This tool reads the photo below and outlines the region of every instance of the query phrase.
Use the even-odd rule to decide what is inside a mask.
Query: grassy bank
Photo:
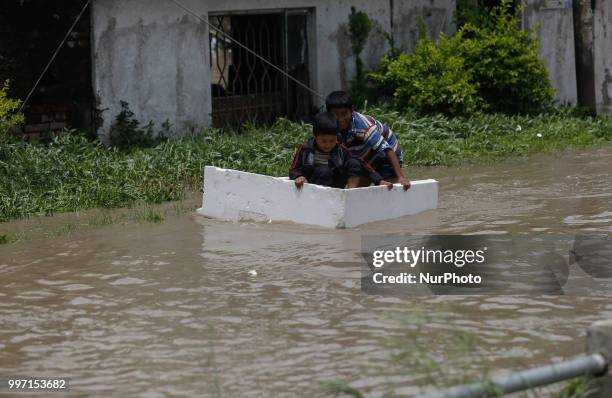
[[[239,134],[208,129],[197,136],[172,140],[147,149],[134,148],[126,151],[107,148],[96,142],[89,142],[75,134],[66,134],[47,145],[26,144],[15,142],[4,143],[0,147],[0,221],[38,213],[48,214],[97,207],[109,208],[129,206],[134,203],[159,203],[183,198],[185,191],[200,189],[203,165],[213,165],[272,175],[286,175],[297,145],[311,135],[309,126],[281,119],[269,128],[249,127]],[[391,126],[400,139],[408,165],[450,165],[571,148],[584,147],[612,140],[612,118],[582,118],[563,113],[533,117],[490,115],[477,115],[467,118],[446,118],[441,116],[419,117],[378,108],[367,111]]]

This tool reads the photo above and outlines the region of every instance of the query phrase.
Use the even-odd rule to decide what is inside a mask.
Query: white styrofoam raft
[[[206,166],[204,172],[204,183],[203,206],[197,211],[204,216],[233,221],[286,221],[332,228],[348,228],[371,222],[385,220],[413,214],[437,207],[438,195],[438,182],[434,179],[411,181],[411,188],[405,192],[398,183],[391,191],[383,186],[376,186],[352,189],[339,189],[304,183],[303,189],[297,189],[292,181],[285,177],[274,177],[228,169]]]

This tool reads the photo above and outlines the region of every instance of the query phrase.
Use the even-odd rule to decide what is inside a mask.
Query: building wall
[[[168,119],[180,133],[211,124],[211,100],[208,27],[169,0],[94,0],[92,13],[94,66],[94,87],[99,109],[104,109],[102,126],[99,131],[101,138],[106,139],[112,121],[120,111],[120,99],[128,102],[132,111],[144,123],[152,121],[158,125]],[[213,12],[221,12],[291,8],[314,8],[315,19],[313,88],[324,95],[335,89],[346,89],[355,72],[354,58],[351,53],[347,24],[351,6],[366,12],[375,24],[362,55],[366,67],[374,68],[389,48],[383,32],[390,32],[392,24],[397,47],[410,49],[416,42],[416,15],[424,15],[423,20],[432,34],[441,29],[450,34],[455,30],[451,22],[456,0],[392,0],[388,1],[344,0],[333,2],[318,0],[180,0],[184,5],[204,17]],[[315,98],[316,105],[322,105],[322,98]]]
[[[104,110],[102,114],[103,124],[99,131],[101,140],[106,140],[111,123],[120,111],[120,101],[127,101],[130,108],[143,123],[153,120],[158,126],[167,119],[181,131],[209,123],[206,108],[210,108],[210,88],[205,76],[208,72],[208,54],[202,47],[209,42],[207,28],[187,15],[169,0],[94,0],[92,11],[92,38],[94,91],[99,109]]]
[[[427,32],[430,38],[436,39],[441,32],[451,35],[457,30],[453,18],[456,6],[456,2],[447,0],[393,0],[393,28],[394,38],[397,47],[404,51],[413,52],[419,39],[419,25],[421,20],[424,24]]]
[[[523,29],[535,29],[539,42],[539,52],[546,65],[552,84],[556,91],[556,98],[562,103],[576,104],[577,100],[575,54],[573,19],[571,0],[524,0],[526,7],[523,11]]]
[[[597,112],[600,113],[612,114],[612,2],[601,0],[595,0],[595,4],[593,26],[593,52],[595,83],[595,96]]]

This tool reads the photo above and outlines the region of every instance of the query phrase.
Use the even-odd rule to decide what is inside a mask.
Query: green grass
[[[55,229],[45,232],[45,235],[50,238],[55,238],[66,235],[70,235],[78,229],[78,227],[75,223],[69,222],[70,223],[66,223]]]
[[[201,189],[203,168],[206,164],[270,175],[286,175],[297,145],[312,135],[310,126],[280,119],[271,127],[246,126],[241,133],[206,129],[200,135],[167,141],[152,148],[135,148],[123,151],[105,147],[97,142],[90,142],[76,134],[64,134],[47,145],[12,142],[0,143],[0,221],[36,214],[50,215],[56,212],[76,211],[81,209],[129,207],[137,203],[153,204],[184,199],[186,192]],[[424,117],[402,114],[380,107],[366,112],[389,124],[398,136],[405,153],[406,166],[452,165],[573,148],[581,148],[612,140],[612,118],[575,117],[569,112],[531,117],[477,114],[468,118]],[[144,220],[158,222],[160,218],[150,213]],[[105,224],[109,222],[102,217],[93,223]]]
[[[559,151],[564,149],[583,148],[612,140],[612,117],[583,117],[573,116],[571,110],[561,110],[556,113],[536,116],[517,116],[482,114],[476,114],[469,117],[451,118],[440,116],[431,116],[425,117],[401,115],[397,112],[382,108],[372,109],[369,113],[390,126],[397,135],[404,151],[407,164],[425,166],[438,165],[451,166],[464,163],[488,161],[501,158]]]
[[[163,222],[164,219],[160,212],[156,211],[153,209],[144,207],[146,208],[139,208],[134,211],[134,219],[137,221],[142,222],[159,223]]]
[[[89,217],[87,224],[93,226],[101,226],[113,224],[115,221],[112,214],[109,210],[105,209],[100,209],[94,214]]]

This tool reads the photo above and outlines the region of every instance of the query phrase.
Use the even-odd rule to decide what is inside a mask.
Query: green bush
[[[549,77],[543,61],[538,57],[538,43],[532,32],[520,30],[520,9],[513,13],[503,1],[501,6],[492,8],[491,15],[495,27],[478,27],[468,22],[459,30],[465,39],[459,48],[461,55],[465,60],[466,67],[472,71],[473,81],[478,83],[478,94],[485,102],[491,112],[528,113],[539,112],[549,107],[554,97],[554,91],[550,83]]]
[[[469,23],[470,24],[484,28],[495,28],[495,22],[492,16],[492,8],[495,6],[484,0],[477,0],[475,4],[473,0],[457,0],[455,13],[454,14],[454,19],[458,29]],[[512,4],[506,4],[507,6],[512,7]]]
[[[445,113],[453,115],[478,111],[517,113],[533,113],[548,109],[552,102],[554,94],[544,63],[538,56],[538,44],[532,32],[520,30],[519,11],[512,12],[508,0],[504,0],[500,6],[492,8],[480,25],[476,26],[470,22],[465,23],[453,37],[440,36],[437,43],[425,38],[420,39],[413,55],[401,54],[394,58],[389,57],[383,61],[378,71],[369,75],[379,87],[379,92],[392,92],[394,104],[398,109],[412,108],[425,113]]]
[[[393,99],[395,107],[402,109],[413,107],[422,112],[429,113],[437,113],[458,114],[476,111],[480,105],[480,100],[477,95],[476,87],[472,82],[471,72],[465,65],[465,61],[456,50],[462,39],[460,33],[451,38],[441,34],[437,44],[426,38],[421,39],[412,55],[401,53],[394,59],[386,58],[383,62],[379,71],[369,75],[385,90],[393,92]]]
[[[10,128],[20,123],[23,123],[24,119],[22,114],[14,113],[19,107],[22,101],[8,98],[9,81],[7,80],[0,89],[0,142],[4,140],[6,137]]]

